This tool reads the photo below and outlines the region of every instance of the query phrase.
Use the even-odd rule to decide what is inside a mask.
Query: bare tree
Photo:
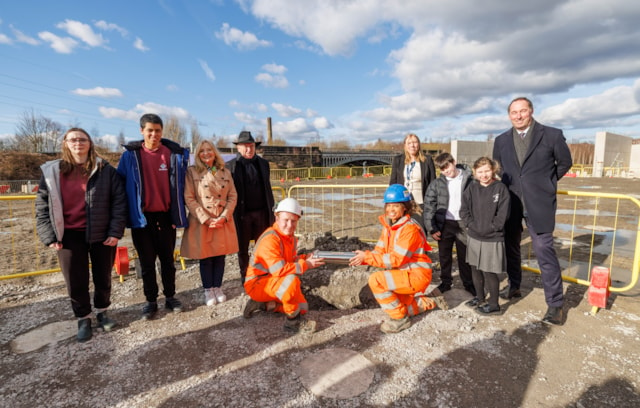
[[[202,138],[197,121],[195,119],[191,121],[190,129],[191,143],[194,149],[201,139]]]
[[[174,141],[178,143],[183,146],[187,143],[186,136],[187,133],[185,128],[177,117],[172,115],[168,119],[164,121],[163,137]]]
[[[32,152],[50,152],[59,151],[60,147],[62,131],[62,125],[56,122],[51,119],[35,113],[33,109],[23,112],[17,127],[13,143],[17,150]]]
[[[121,129],[118,135],[117,142],[116,150],[118,151],[120,150],[120,146],[125,144],[126,142],[124,131]]]

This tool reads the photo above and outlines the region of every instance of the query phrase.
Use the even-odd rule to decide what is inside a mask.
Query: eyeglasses
[[[89,139],[83,138],[74,138],[65,140],[70,143],[82,144],[89,143]]]

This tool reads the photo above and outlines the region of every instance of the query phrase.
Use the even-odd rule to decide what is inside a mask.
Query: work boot
[[[101,312],[97,313],[97,318],[98,326],[102,328],[105,332],[108,332],[112,330],[117,324],[117,322],[113,320],[108,317],[106,311]]]
[[[426,296],[420,296],[415,299],[417,300],[416,301],[418,306],[418,311],[419,313],[423,313],[429,310],[435,309],[437,306],[436,302],[433,299]]]
[[[243,313],[243,317],[247,319],[250,318],[257,312],[266,310],[266,308],[265,303],[259,302],[256,301],[251,298],[250,297],[245,307]]]
[[[315,332],[317,324],[315,320],[311,320],[304,318],[299,314],[293,318],[286,316],[285,317],[283,328],[286,332],[293,333],[311,333]]]
[[[78,325],[77,342],[84,342],[91,339],[92,335],[91,318],[84,318],[78,320]]]
[[[382,323],[380,327],[381,331],[388,334],[401,332],[411,326],[411,322],[408,316],[403,317],[405,318],[399,319],[391,319]]]

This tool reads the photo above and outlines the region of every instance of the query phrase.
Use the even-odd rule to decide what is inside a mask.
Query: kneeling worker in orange
[[[409,191],[403,185],[395,184],[388,187],[384,196],[385,214],[378,217],[384,229],[373,251],[356,251],[356,255],[350,259],[350,266],[369,265],[386,269],[373,273],[369,278],[369,285],[378,303],[391,319],[381,324],[381,330],[386,333],[396,333],[411,327],[410,317],[434,308],[439,304],[433,299],[425,296],[424,292],[430,284],[432,276],[431,261],[426,252],[431,249],[421,227],[410,216],[417,209]],[[444,302],[441,307],[445,309]]]
[[[250,297],[242,315],[249,319],[256,311],[267,310],[285,314],[284,330],[298,332],[303,325],[305,330],[313,330],[315,322],[306,320],[302,323],[302,316],[308,312],[308,304],[301,290],[300,277],[307,270],[323,265],[325,261],[321,258],[313,258],[297,254],[297,239],[294,235],[296,230],[298,221],[302,214],[302,209],[299,203],[293,198],[286,198],[277,205],[275,212],[275,223],[260,236],[257,242],[248,267],[244,284],[245,291]]]

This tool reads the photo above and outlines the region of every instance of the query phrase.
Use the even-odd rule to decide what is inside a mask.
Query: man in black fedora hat
[[[249,131],[242,131],[234,142],[238,152],[235,158],[229,161],[226,165],[232,174],[238,197],[234,214],[239,246],[238,258],[242,282],[244,282],[249,261],[248,249],[251,240],[257,240],[264,231],[273,224],[275,220],[273,212],[274,200],[270,180],[270,169],[268,161],[256,155],[256,147],[262,143],[255,140]]]

